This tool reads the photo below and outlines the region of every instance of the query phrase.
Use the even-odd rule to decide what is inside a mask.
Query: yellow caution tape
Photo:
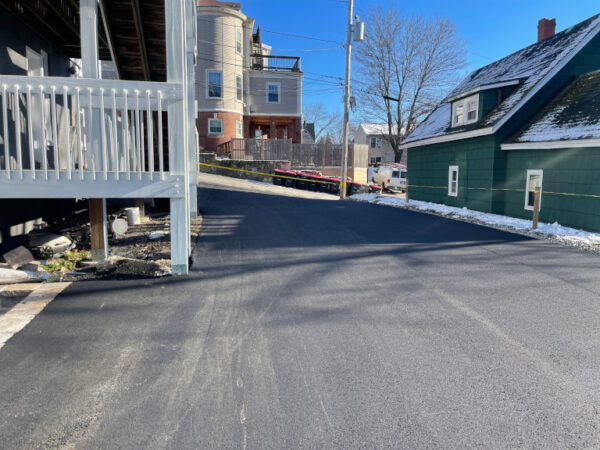
[[[265,173],[242,169],[204,163],[197,163],[201,166],[211,167],[239,172],[250,173],[274,178],[275,177],[285,179],[334,185],[339,184],[340,188],[346,187],[347,183],[327,181],[323,181],[314,179],[307,180],[309,179],[288,176]],[[487,188],[465,187],[461,187],[461,189],[482,191],[525,192],[525,189],[505,188]],[[546,191],[541,190],[541,194],[572,196],[577,197],[600,198],[600,195],[592,194],[585,194],[569,193]],[[407,187],[417,188],[438,189],[448,189],[448,186],[411,185],[410,183]]]
[[[332,181],[325,181],[313,179],[300,178],[288,176],[271,174],[253,171],[242,169],[234,168],[223,166],[204,163],[197,163],[201,166],[211,167],[240,172],[250,173],[258,175],[266,176],[276,178],[288,179],[301,181],[318,183],[325,184],[337,185],[339,184],[341,188],[347,184],[345,183],[340,183]]]
[[[488,191],[501,191],[506,192],[510,191],[515,192],[525,192],[525,189],[507,188],[487,188],[465,187],[461,187],[461,189],[469,190]],[[565,193],[561,192],[545,191],[543,190],[540,192],[543,194],[558,195],[581,197],[600,198],[600,195],[592,194]],[[420,188],[443,189],[448,189],[448,186],[438,186],[416,185],[409,184],[408,187]]]

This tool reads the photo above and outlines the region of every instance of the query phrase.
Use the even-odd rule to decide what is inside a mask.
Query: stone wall
[[[285,170],[289,170],[290,166],[289,162],[285,161],[251,161],[224,159],[217,159],[215,154],[211,153],[199,153],[199,163],[221,166],[227,168],[208,167],[210,166],[200,165],[200,172],[205,173],[209,173],[243,179],[250,179],[263,182],[272,183],[272,177],[268,176],[250,173],[246,171],[268,174],[273,174],[275,169]],[[231,169],[240,169],[238,170],[228,170]]]

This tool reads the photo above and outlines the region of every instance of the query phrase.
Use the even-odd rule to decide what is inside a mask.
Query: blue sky
[[[302,68],[305,73],[304,92],[304,103],[322,102],[331,109],[336,108],[342,109],[342,87],[335,87],[336,77],[344,78],[344,50],[331,41],[344,42],[347,2],[343,0],[241,0],[243,12],[254,19],[261,27],[264,42],[274,47],[272,54],[302,56]],[[466,40],[468,65],[465,72],[474,70],[535,42],[537,38],[537,22],[541,17],[556,18],[558,32],[600,12],[600,4],[595,0],[505,0],[501,1],[485,0],[465,0],[458,2],[443,0],[421,0],[415,1],[393,2],[400,10],[408,14],[438,15],[455,21],[461,36]],[[391,1],[363,0],[354,0],[355,14],[361,15],[377,4],[387,6]],[[321,39],[324,41],[287,36],[278,33],[288,33]]]

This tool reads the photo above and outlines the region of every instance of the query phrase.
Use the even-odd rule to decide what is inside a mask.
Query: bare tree
[[[379,6],[373,9],[364,19],[368,25],[365,41],[354,48],[358,65],[355,94],[360,100],[359,106],[364,117],[369,120],[387,123],[387,132],[384,136],[394,150],[396,162],[400,162],[403,151],[399,144],[437,104],[458,80],[459,71],[465,66],[466,47],[453,22],[442,18],[427,19],[422,16],[403,16],[393,4],[385,10]]]
[[[303,120],[308,123],[315,123],[315,142],[323,138],[327,134],[332,135],[336,133],[335,129],[340,121],[340,114],[336,111],[330,112],[323,103],[306,104],[303,109]]]

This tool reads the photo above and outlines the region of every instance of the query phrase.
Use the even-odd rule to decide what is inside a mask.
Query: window
[[[243,102],[242,80],[242,76],[238,75],[236,75],[236,100],[241,102],[242,100]]]
[[[236,137],[240,138],[243,137],[243,122],[238,120],[236,120]]]
[[[238,54],[242,54],[242,29],[238,28],[236,28],[236,51]]]
[[[381,163],[382,159],[381,157],[371,157],[370,160],[371,164],[374,164]]]
[[[207,87],[207,97],[212,98],[222,98],[223,96],[222,75],[222,71],[207,71],[207,78],[208,82]]]
[[[382,138],[378,137],[371,137],[370,140],[370,147],[373,148],[381,148],[382,146]]]
[[[541,210],[542,192],[543,170],[527,170],[526,186],[525,201],[525,209],[533,211],[534,201],[535,197],[535,193],[536,187],[540,189],[539,209]]]
[[[209,135],[222,136],[223,134],[223,119],[217,119],[213,118],[208,120],[208,133]]]
[[[478,114],[479,96],[475,95],[455,102],[452,107],[452,126],[460,126],[476,122],[478,119]]]
[[[458,186],[458,166],[449,166],[448,187],[448,195],[456,197],[457,196]]]
[[[267,83],[267,103],[280,103],[280,83]]]

